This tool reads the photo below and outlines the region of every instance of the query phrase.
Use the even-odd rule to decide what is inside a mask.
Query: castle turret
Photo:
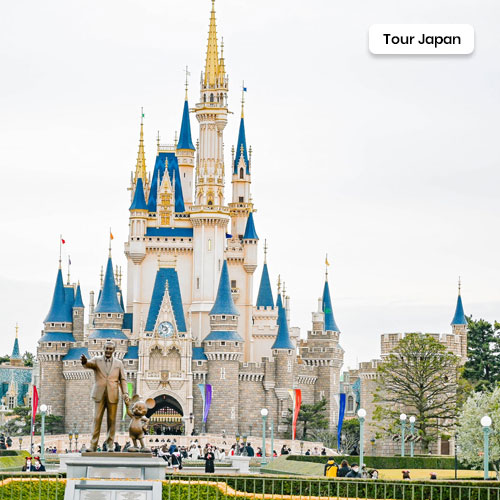
[[[73,335],[76,341],[81,343],[84,339],[84,306],[79,282],[76,289],[75,300],[73,306],[72,312],[73,316]]]
[[[13,347],[12,353],[10,359],[10,365],[15,366],[22,366],[24,365],[20,351],[19,345],[18,334],[18,326],[16,323],[16,334]]]
[[[195,148],[192,141],[187,93],[187,84],[186,87],[186,95],[184,103],[180,134],[176,149],[176,154],[178,162],[184,202],[187,207],[191,206],[193,202],[193,193],[194,189],[193,185],[194,159]]]
[[[203,346],[208,362],[207,384],[211,384],[212,394],[212,408],[208,415],[206,431],[212,433],[221,433],[224,429],[227,434],[233,434],[237,432],[239,397],[239,363],[243,356],[243,340],[237,332],[239,314],[234,304],[231,294],[230,280],[227,263],[224,261],[222,268],[216,300],[210,314],[210,332],[203,341]]]
[[[452,332],[460,337],[460,349],[461,363],[464,364],[467,359],[467,320],[465,316],[461,295],[461,282],[459,279],[458,288],[458,295],[456,307],[454,316],[451,323],[452,328]]]
[[[233,149],[232,166],[232,204],[230,202],[232,226],[232,234],[236,237],[241,238],[245,230],[245,226],[247,223],[247,214],[251,213],[253,207],[250,190],[251,184],[251,170],[250,159],[247,150],[244,117],[244,92],[242,98],[242,105],[239,132],[236,150]]]

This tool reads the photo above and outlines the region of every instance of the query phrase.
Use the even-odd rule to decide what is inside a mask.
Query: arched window
[[[151,350],[150,355],[150,370],[153,371],[160,371],[162,368],[162,352],[160,348],[156,346]]]
[[[212,94],[210,94],[210,102],[214,102],[214,95]]]
[[[353,412],[354,410],[354,400],[353,396],[349,396],[348,398],[347,405],[347,411],[349,412]]]
[[[181,357],[179,351],[175,348],[173,348],[167,353],[166,368],[169,372],[180,372],[181,368]]]
[[[213,204],[212,200],[209,200],[208,202],[208,206],[212,206]]]
[[[240,168],[240,179],[243,179],[244,177],[244,169],[242,168]]]
[[[206,102],[206,94],[204,94],[203,97],[203,101]]]

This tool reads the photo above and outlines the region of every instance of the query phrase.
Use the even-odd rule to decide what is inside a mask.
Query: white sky
[[[346,353],[346,367],[378,355],[380,333],[396,331],[447,331],[455,308],[457,275],[462,275],[465,312],[489,320],[500,319],[499,205],[498,201],[499,171],[500,3],[495,0],[356,0],[352,1],[324,0],[216,0],[218,34],[224,36],[226,65],[230,79],[230,105],[235,114],[225,130],[226,166],[237,137],[241,80],[248,86],[246,113],[247,142],[253,146],[253,196],[258,212],[254,215],[261,242],[267,236],[270,248],[268,260],[273,284],[279,271],[284,278],[292,301],[292,324],[306,330],[322,289],[325,251],[329,253],[333,307]],[[148,169],[153,168],[158,128],[164,142],[171,142],[180,125],[184,91],[184,66],[191,70],[190,105],[198,99],[199,77],[204,61],[210,6],[210,0],[51,0],[4,2],[0,24],[0,166],[1,170],[0,223],[0,352],[11,352],[15,323],[19,320],[21,350],[34,350],[51,300],[57,266],[59,233],[64,235],[72,262],[72,278],[81,280],[86,306],[89,290],[98,288],[100,267],[106,261],[108,228],[115,234],[113,260],[125,268],[123,245],[128,233],[129,180],[137,155],[140,107],[144,105]],[[367,30],[373,23],[470,23],[476,30],[476,52],[471,56],[370,56],[367,47]],[[198,136],[196,119],[192,116],[193,140]],[[260,280],[261,267],[257,268],[255,294]],[[228,178],[226,200],[232,195]]]

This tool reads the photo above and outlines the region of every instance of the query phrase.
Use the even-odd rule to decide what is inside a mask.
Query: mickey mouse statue
[[[127,413],[131,420],[129,427],[129,435],[133,442],[133,446],[128,448],[127,452],[150,452],[151,450],[145,446],[144,439],[144,434],[148,428],[149,420],[146,416],[149,409],[154,407],[155,402],[153,400],[145,402],[140,396],[136,394],[132,398],[127,406]],[[139,441],[141,446],[140,449],[137,445],[137,441]]]

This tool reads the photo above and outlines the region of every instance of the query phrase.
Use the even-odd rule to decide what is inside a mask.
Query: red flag
[[[297,438],[296,437],[296,430],[297,422],[301,404],[301,389],[295,389],[294,411],[293,420],[293,439]]]
[[[61,243],[64,244],[67,242],[62,238],[61,239]]]
[[[34,435],[34,429],[36,414],[38,406],[38,400],[39,400],[36,386],[33,386],[32,408],[32,431]]]

